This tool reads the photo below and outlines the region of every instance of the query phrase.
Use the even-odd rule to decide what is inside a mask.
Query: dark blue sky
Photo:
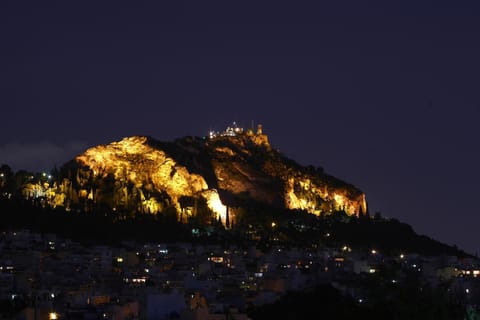
[[[0,101],[1,107],[0,162],[7,162],[15,169],[44,170],[59,165],[87,147],[139,134],[167,140],[187,135],[205,136],[209,129],[222,129],[233,121],[248,126],[252,120],[263,125],[272,145],[302,164],[312,164],[357,186],[367,194],[371,212],[378,211],[412,225],[416,231],[474,253],[479,249],[480,150],[478,140],[480,136],[480,3],[476,1],[361,1],[296,1],[226,1],[134,1],[0,1]]]

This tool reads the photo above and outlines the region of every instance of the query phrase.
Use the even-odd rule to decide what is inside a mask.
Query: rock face
[[[161,142],[148,137],[137,136],[125,138],[120,141],[91,148],[62,167],[60,178],[44,192],[52,205],[87,210],[100,207],[132,214],[140,213],[161,214],[166,212],[175,213],[180,221],[201,214],[212,215],[228,226],[235,218],[235,209],[248,202],[263,203],[273,207],[304,210],[316,215],[327,214],[336,210],[344,210],[347,214],[354,215],[366,211],[365,195],[355,187],[326,174],[322,170],[301,166],[272,148],[260,127],[257,133],[232,130],[229,134],[213,135],[205,138],[187,137],[170,142]]]
[[[81,155],[77,156],[75,160],[80,168],[87,168],[86,178],[81,185],[88,192],[90,176],[96,180],[108,179],[110,177],[114,179],[113,206],[127,206],[129,194],[136,193],[135,201],[140,200],[140,210],[156,213],[162,210],[164,205],[172,204],[177,205],[181,196],[197,196],[209,188],[203,177],[197,174],[190,173],[186,167],[179,164],[162,150],[148,146],[148,137],[130,137],[117,142],[91,148]],[[98,192],[97,198],[102,196],[103,188],[95,188]],[[169,204],[162,201],[168,199]]]

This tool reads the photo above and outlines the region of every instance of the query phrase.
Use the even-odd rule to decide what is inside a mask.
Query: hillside
[[[213,229],[216,239],[222,241],[237,236],[256,241],[261,246],[274,243],[299,246],[358,247],[374,247],[386,252],[418,252],[426,254],[448,254],[464,256],[464,252],[424,236],[417,235],[410,226],[394,221],[368,217],[365,196],[358,188],[311,166],[305,167],[272,148],[260,126],[256,133],[233,127],[219,133],[212,133],[207,137],[184,137],[168,143],[144,136],[132,136],[109,144],[92,147],[51,173],[32,174],[21,170],[14,174],[7,165],[0,168],[1,209],[3,213],[2,228],[27,228],[47,232],[60,232],[76,238],[116,242],[126,238],[150,241],[191,239],[192,236],[209,238]],[[225,229],[234,229],[231,234],[224,233]],[[192,235],[194,229],[200,233]]]
[[[341,210],[352,216],[367,212],[365,195],[355,187],[315,168],[302,166],[283,155],[270,146],[268,139],[260,126],[257,132],[230,131],[209,137],[186,137],[170,142],[158,141],[150,137],[140,136],[127,137],[119,141],[90,148],[62,167],[57,175],[50,180],[28,182],[23,187],[23,197],[28,198],[41,198],[51,207],[63,207],[67,210],[87,211],[112,210],[124,217],[134,216],[138,214],[161,214],[167,212],[175,212],[179,221],[186,222],[189,218],[199,217],[206,220],[213,218],[228,226],[233,223],[250,203],[259,203],[279,209],[292,209],[305,211],[318,216]]]

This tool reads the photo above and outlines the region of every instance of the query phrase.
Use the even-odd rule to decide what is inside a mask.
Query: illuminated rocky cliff
[[[257,133],[230,128],[222,134],[211,133],[209,137],[186,137],[170,142],[161,142],[148,137],[137,136],[125,138],[120,141],[91,148],[62,167],[60,175],[55,182],[46,181],[41,185],[25,185],[24,192],[26,197],[42,195],[51,206],[63,206],[68,210],[110,210],[122,212],[126,215],[145,214],[175,214],[178,219],[183,221],[199,215],[216,219],[227,225],[234,221],[239,209],[247,202],[263,203],[275,208],[300,209],[316,215],[327,214],[336,210],[343,210],[351,216],[366,211],[365,195],[355,187],[312,167],[304,167],[271,148],[267,137],[259,126]]]

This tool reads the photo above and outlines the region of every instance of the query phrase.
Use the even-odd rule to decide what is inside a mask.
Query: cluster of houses
[[[435,286],[448,281],[452,293],[471,305],[480,304],[480,267],[476,259],[460,259],[452,256],[427,257],[411,253],[404,253],[394,256],[386,256],[374,249],[356,252],[347,245],[341,248],[289,248],[273,245],[269,250],[259,250],[253,243],[244,246],[232,245],[226,246],[189,243],[152,243],[148,244],[126,241],[117,246],[97,245],[85,245],[50,234],[41,234],[23,230],[0,232],[0,301],[9,301],[22,307],[18,311],[17,319],[226,319],[248,319],[247,313],[250,308],[276,301],[289,291],[306,290],[320,284],[330,283],[341,291],[354,297],[360,304],[369,299],[362,291],[348,286],[341,280],[352,275],[374,276],[384,266],[394,262],[407,270],[418,272],[426,281]],[[401,283],[403,277],[391,278],[392,283]]]

